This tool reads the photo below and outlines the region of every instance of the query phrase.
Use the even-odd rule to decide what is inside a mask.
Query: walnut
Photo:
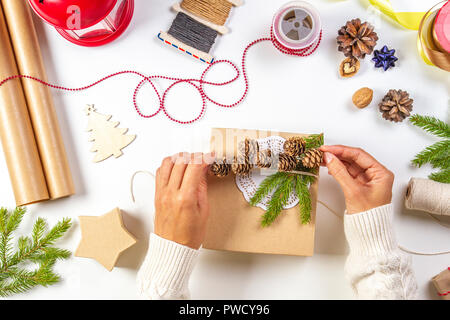
[[[355,92],[353,95],[352,100],[355,106],[361,109],[366,107],[371,103],[373,96],[373,90],[369,88],[365,87],[363,87]]]
[[[340,76],[346,78],[354,76],[358,71],[360,67],[360,63],[357,59],[349,57],[349,58],[344,59],[341,63],[339,69]]]

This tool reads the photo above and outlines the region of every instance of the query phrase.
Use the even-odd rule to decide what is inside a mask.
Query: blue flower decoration
[[[380,50],[375,50],[374,52],[374,56],[371,60],[375,62],[375,67],[378,68],[382,67],[385,71],[389,69],[391,67],[395,67],[395,62],[399,59],[394,55],[395,53],[395,49],[389,50],[387,46],[386,45]]]

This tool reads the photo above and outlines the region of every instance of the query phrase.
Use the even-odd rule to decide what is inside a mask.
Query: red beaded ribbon
[[[139,76],[142,79],[134,90],[133,97],[133,103],[138,115],[144,118],[152,118],[162,111],[171,120],[180,124],[190,124],[202,118],[206,110],[207,100],[220,107],[231,108],[236,106],[244,100],[249,90],[248,78],[246,70],[246,59],[248,50],[253,46],[258,43],[266,41],[271,41],[277,50],[285,54],[289,55],[305,57],[311,55],[318,47],[322,38],[322,31],[317,42],[311,46],[298,50],[293,50],[285,47],[275,39],[272,29],[269,37],[258,39],[247,45],[243,52],[241,66],[245,84],[245,89],[243,95],[236,102],[229,104],[224,104],[214,100],[207,95],[204,90],[204,85],[220,86],[224,86],[232,83],[238,79],[240,75],[239,68],[232,62],[228,60],[218,60],[208,65],[201,75],[200,79],[181,78],[156,75],[147,76],[139,72],[131,70],[126,70],[110,74],[88,85],[81,87],[71,88],[55,85],[32,76],[26,75],[14,75],[6,78],[0,82],[0,87],[9,81],[18,78],[36,81],[51,88],[66,91],[82,91],[95,86],[108,79],[125,74],[131,74]],[[170,90],[175,86],[182,83],[186,83],[194,87],[199,93],[202,100],[202,108],[200,112],[194,119],[186,121],[178,120],[168,113],[165,103]],[[137,103],[137,95],[142,86],[147,83],[150,84],[159,100],[159,107],[153,114],[143,114]],[[214,66],[222,63],[228,64],[235,70],[236,74],[231,80],[220,82],[205,81],[206,74]],[[158,90],[153,81],[159,79],[174,81],[162,94]]]

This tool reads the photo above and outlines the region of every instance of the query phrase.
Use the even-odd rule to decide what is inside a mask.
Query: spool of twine
[[[194,48],[204,52],[208,53],[213,45],[218,34],[218,32],[200,23],[194,19],[182,12],[179,12],[176,17],[171,26],[167,34],[169,34],[178,40]]]
[[[226,0],[182,0],[181,7],[186,10],[215,24],[220,25],[225,25],[226,21],[229,16],[232,6],[232,4]]]
[[[407,209],[423,211],[437,215],[443,215],[450,216],[450,184],[441,183],[426,179],[418,178],[411,178],[407,188],[405,200],[405,205]]]

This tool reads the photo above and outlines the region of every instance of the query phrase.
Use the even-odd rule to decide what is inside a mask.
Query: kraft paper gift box
[[[245,199],[242,193],[236,185],[234,173],[224,178],[220,178],[210,175],[208,183],[208,193],[210,208],[210,214],[205,241],[202,247],[208,249],[254,253],[293,255],[300,256],[312,256],[314,251],[314,244],[315,222],[318,187],[318,179],[310,186],[310,191],[312,203],[311,222],[305,226],[301,224],[298,205],[282,212],[272,225],[265,227],[261,227],[261,221],[264,210],[258,207],[251,206]],[[234,129],[223,129],[213,128],[211,136],[211,150],[215,152],[218,160],[226,156],[230,160],[237,152],[239,142],[247,138],[258,139],[277,135],[286,139],[293,136],[308,136],[303,134],[267,131]]]
[[[438,294],[442,299],[446,300],[450,300],[450,267],[448,268],[432,278],[432,281],[436,289]]]

